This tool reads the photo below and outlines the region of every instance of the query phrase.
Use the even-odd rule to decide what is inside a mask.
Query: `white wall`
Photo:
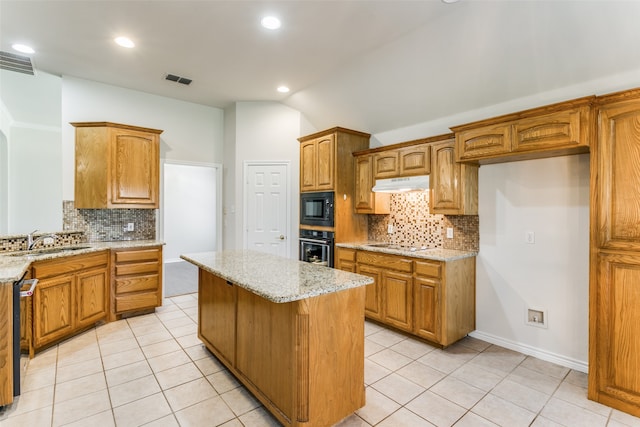
[[[0,148],[3,152],[1,162],[3,178],[0,187],[0,201],[3,205],[0,214],[0,234],[25,234],[37,229],[44,231],[56,231],[62,229],[62,181],[60,133],[61,101],[61,87],[60,78],[40,71],[35,76],[0,70],[0,104],[1,116],[0,125],[4,140]]]
[[[299,112],[279,103],[271,102],[239,102],[234,105],[234,128],[224,130],[235,137],[225,137],[225,161],[233,161],[233,166],[225,165],[233,175],[234,186],[233,191],[234,197],[225,198],[225,207],[227,226],[224,245],[226,249],[243,247],[243,182],[242,178],[244,161],[265,161],[269,160],[288,161],[290,165],[289,191],[291,200],[290,211],[291,226],[288,235],[289,250],[291,258],[297,258],[299,212],[299,143],[296,139],[300,136],[301,116]],[[235,227],[231,228],[232,220]],[[228,150],[234,150],[233,154]]]
[[[62,80],[62,136],[63,158],[63,200],[74,200],[74,129],[68,122],[99,121],[108,121],[164,130],[160,136],[161,144],[161,158],[210,163],[221,163],[223,159],[223,110],[206,106],[154,95],[142,92],[71,77],[64,76]]]

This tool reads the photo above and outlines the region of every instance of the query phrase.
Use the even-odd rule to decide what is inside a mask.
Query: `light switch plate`
[[[454,235],[454,231],[452,227],[448,227],[446,230],[446,237],[449,239],[453,239]]]

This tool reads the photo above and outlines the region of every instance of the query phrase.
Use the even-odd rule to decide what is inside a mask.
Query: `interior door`
[[[288,242],[289,238],[288,234],[289,224],[288,214],[289,210],[288,191],[288,165],[283,163],[271,163],[265,164],[255,163],[246,165],[245,174],[245,193],[246,197],[245,210],[245,248],[269,253],[285,257],[289,257]]]

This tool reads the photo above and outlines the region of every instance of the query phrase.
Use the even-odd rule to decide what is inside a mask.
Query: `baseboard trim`
[[[507,340],[501,337],[490,334],[480,331],[474,331],[469,334],[472,337],[515,351],[541,359],[550,362],[576,370],[584,373],[588,373],[588,362],[578,360],[550,352],[525,344]]]

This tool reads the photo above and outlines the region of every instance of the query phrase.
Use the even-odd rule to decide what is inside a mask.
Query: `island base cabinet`
[[[236,288],[232,283],[199,269],[199,290],[198,294],[200,307],[198,315],[199,338],[217,350],[217,356],[223,358],[228,364],[235,365],[236,329]]]
[[[274,303],[236,285],[229,288],[235,290],[235,298],[231,298],[219,289],[212,292],[203,288],[220,288],[225,281],[200,269],[199,319],[199,335],[207,347],[265,406],[284,426],[331,426],[365,405],[364,370],[364,286],[292,302]],[[220,341],[235,342],[235,358],[221,352]],[[206,323],[219,322],[217,327]]]

